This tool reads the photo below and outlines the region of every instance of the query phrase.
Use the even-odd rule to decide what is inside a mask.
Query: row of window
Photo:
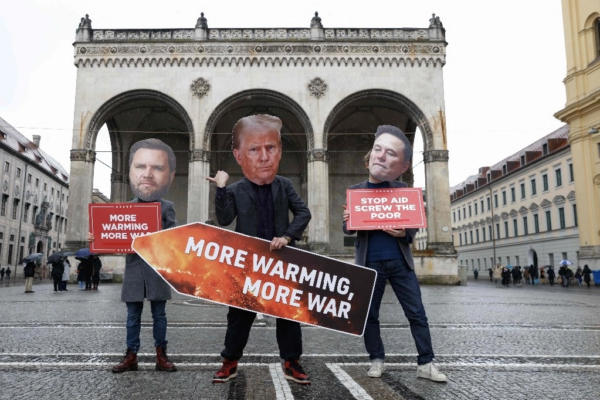
[[[4,165],[4,172],[9,172],[10,170],[10,162],[6,161]],[[17,167],[15,177],[18,178],[21,176],[21,168]],[[40,179],[36,177],[35,182],[35,187],[39,189],[40,183]],[[27,178],[27,182],[30,183],[32,182],[32,174],[28,174]],[[43,183],[43,190],[47,192],[47,183]],[[51,189],[51,194],[53,197],[55,193],[55,189],[53,186]],[[57,198],[60,197],[60,192],[57,188],[56,193]],[[65,198],[65,194],[63,193],[62,193],[62,199],[64,202]]]
[[[468,237],[466,232],[458,233],[459,241],[459,245],[463,245],[478,243],[488,241],[493,239],[510,238],[509,221],[503,221],[503,225],[504,237],[501,236],[501,223],[495,223],[495,238],[492,234],[492,225],[487,225],[487,232],[485,227],[478,228],[469,231]],[[529,221],[528,216],[523,216],[521,221],[523,230],[520,234],[519,229],[519,222],[516,218],[512,220],[512,229],[513,237],[523,236],[529,234]],[[558,207],[559,229],[566,229],[565,211],[564,207]],[[546,223],[546,231],[552,231],[552,214],[550,210],[544,212]],[[540,227],[539,214],[533,214],[533,233],[540,233]],[[578,226],[577,207],[574,203],[572,207],[574,226]],[[475,231],[475,237],[473,234]]]
[[[17,263],[24,258],[24,245],[21,245],[19,249],[19,258],[14,260],[13,261],[14,251],[14,245],[9,243],[8,250],[7,264],[13,265]],[[0,242],[0,260],[2,256],[3,247],[3,244],[4,243]],[[34,252],[34,248],[30,246],[29,250],[29,254],[32,254]],[[55,250],[57,247],[56,242],[52,242],[52,246]],[[21,238],[21,243],[24,243],[24,237]],[[58,248],[62,248],[62,244],[59,244]],[[48,249],[48,256],[50,253],[50,249]],[[10,236],[14,239],[14,235]]]
[[[474,210],[474,215],[478,215],[478,212],[484,212],[484,201],[482,198],[479,203],[476,200],[473,205],[463,206],[462,211],[462,219],[467,219],[467,209],[468,211],[468,217],[472,217]],[[557,168],[555,171],[555,179],[556,187],[560,187],[563,185],[561,168]],[[544,173],[542,176],[542,186],[543,192],[547,192],[549,189],[548,173]],[[537,195],[537,185],[536,178],[530,178],[530,188],[531,196]],[[526,198],[526,186],[525,182],[519,182],[520,198],[522,200]],[[517,200],[516,186],[510,186],[510,195],[511,203],[515,203]],[[502,195],[502,205],[507,206],[507,192],[504,188],[501,193]],[[574,182],[573,168],[572,164],[569,164],[569,182]],[[453,211],[453,222],[457,222],[457,214],[459,222],[461,219],[461,210],[457,211],[459,212]],[[498,193],[493,193],[494,204],[494,208],[499,208],[499,202]],[[490,211],[491,207],[489,195],[486,199],[487,201],[487,211]]]
[[[461,266],[466,266],[468,271],[470,266],[472,270],[476,268],[480,270],[489,268],[494,266],[494,257],[489,257],[490,262],[488,267],[487,258],[477,259],[471,259],[469,264],[469,260],[460,259]],[[499,256],[497,258],[497,263],[498,263],[504,266],[508,265],[512,265],[516,266],[520,265],[520,256],[516,255],[514,258],[510,256],[506,256],[503,261],[503,257]],[[548,265],[555,265],[555,260],[554,253],[548,253]],[[561,260],[568,260],[568,252],[561,252]],[[579,256],[578,251],[576,256],[577,260]],[[510,263],[514,260],[514,264]],[[481,261],[481,260],[483,260],[483,266]],[[527,261],[524,262],[527,264]]]
[[[66,233],[66,218],[59,217],[61,216],[56,214],[55,219],[54,230],[60,233],[63,229],[63,220],[64,222],[64,233]],[[9,195],[2,195],[2,199],[0,205],[0,216],[2,217],[6,216],[7,206]],[[12,219],[17,219],[17,215],[19,208],[19,204],[20,200],[15,198],[12,205]],[[31,204],[26,203],[23,210],[23,222],[29,222],[29,212]],[[31,224],[35,224],[35,220],[38,213],[39,206],[34,206],[33,211],[31,215]]]

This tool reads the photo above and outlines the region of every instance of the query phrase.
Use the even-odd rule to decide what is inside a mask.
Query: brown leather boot
[[[169,360],[166,353],[166,346],[161,346],[156,348],[157,359],[155,369],[158,371],[174,372],[178,370],[175,365],[171,362]]]
[[[127,371],[138,371],[138,362],[137,353],[132,351],[131,349],[127,348],[125,355],[120,363],[112,367],[112,373],[121,373]]]

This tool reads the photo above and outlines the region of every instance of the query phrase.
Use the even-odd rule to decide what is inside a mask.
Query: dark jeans
[[[126,342],[128,348],[137,353],[140,347],[141,314],[142,315],[144,302],[126,302],[127,310],[127,323],[126,321],[127,335]],[[166,301],[150,301],[153,320],[153,327],[154,347],[167,346],[166,334],[167,328],[167,321],[165,309]]]
[[[62,277],[57,277],[59,278],[53,277],[54,291],[62,291]]]
[[[61,290],[66,291],[67,291],[67,282],[69,281],[61,281]]]
[[[377,271],[377,278],[366,325],[364,336],[365,346],[371,360],[379,359],[385,360],[385,351],[380,332],[379,310],[388,279],[402,307],[405,315],[409,322],[411,331],[418,353],[417,361],[419,365],[427,364],[434,359],[434,355],[428,323],[421,296],[420,287],[415,273],[402,258],[401,260],[394,260],[367,262],[366,267]]]
[[[243,351],[247,343],[251,327],[257,313],[239,309],[234,307],[229,307],[229,311],[227,317],[228,322],[224,345],[225,347],[221,353],[221,356],[232,360],[239,360],[243,355]],[[280,352],[280,357],[286,361],[299,359],[302,353],[302,334],[299,322],[276,318],[276,337]]]

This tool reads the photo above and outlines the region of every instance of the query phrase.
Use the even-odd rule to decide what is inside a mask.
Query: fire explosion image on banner
[[[269,242],[201,223],[194,223],[135,238],[132,248],[150,265],[179,293],[264,314],[296,321],[359,336],[363,334],[376,276],[376,271],[290,247],[286,247],[277,251],[269,252]]]

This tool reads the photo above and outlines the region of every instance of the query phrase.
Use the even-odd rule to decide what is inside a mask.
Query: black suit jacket
[[[235,232],[257,237],[258,215],[258,203],[254,190],[250,181],[246,177],[226,187],[226,196],[219,196],[218,191],[215,200],[215,209],[218,222],[221,226],[229,225],[237,217]],[[300,239],[311,218],[310,211],[304,202],[296,192],[290,180],[281,176],[277,176],[271,185],[274,208],[274,224],[277,236],[280,237],[286,234],[292,238],[292,245],[296,239]],[[292,222],[289,218],[290,210],[293,215]]]

